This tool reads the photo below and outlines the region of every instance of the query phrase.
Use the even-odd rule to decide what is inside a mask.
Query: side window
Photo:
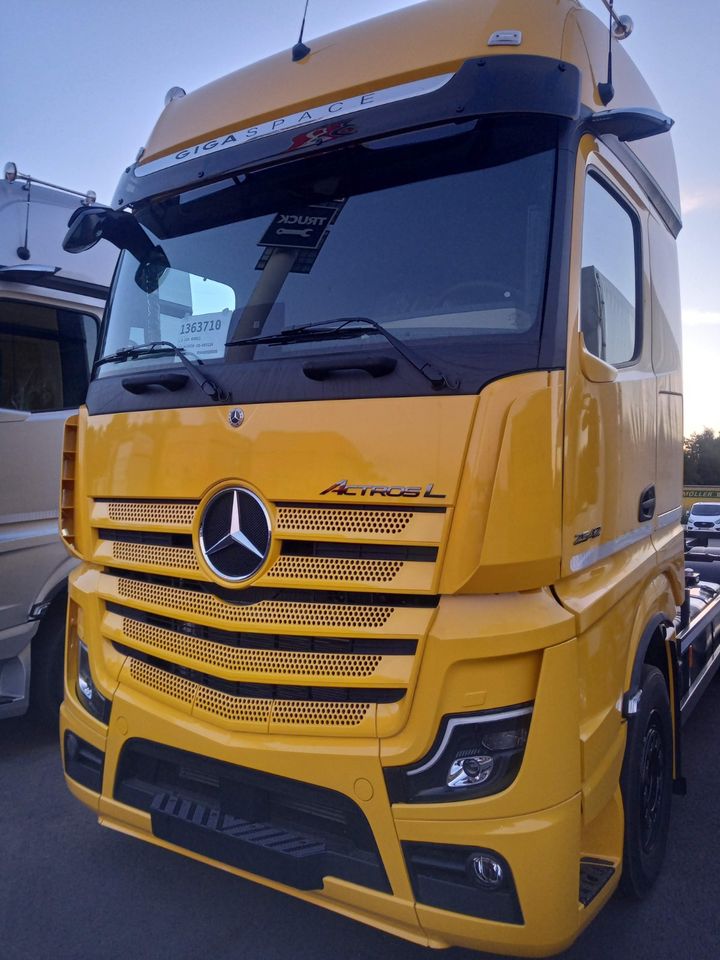
[[[586,181],[582,250],[581,298],[581,326],[587,349],[610,364],[618,365],[630,362],[637,356],[640,348],[638,297],[639,282],[639,225],[627,207],[608,189],[590,175]]]
[[[35,412],[69,409],[79,406],[84,400],[97,341],[97,320],[91,315],[29,302],[2,300],[0,304],[0,407]]]

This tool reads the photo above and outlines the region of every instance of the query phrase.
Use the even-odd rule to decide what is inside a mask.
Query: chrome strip
[[[141,177],[200,156],[215,153],[239,143],[258,139],[313,123],[326,122],[349,113],[355,113],[376,106],[400,101],[433,92],[446,84],[455,74],[448,73],[340,99],[330,103],[311,107],[293,114],[280,117],[201,142],[144,164],[140,162],[135,169],[135,176]]]
[[[583,570],[599,561],[607,558],[627,547],[650,537],[653,531],[651,527],[647,526],[627,533],[613,540],[572,557],[570,561],[570,568],[573,573]]]
[[[657,529],[662,529],[676,522],[680,522],[682,515],[682,507],[678,507],[657,516]]]
[[[430,768],[442,754],[453,730],[458,726],[493,722],[499,720],[503,720],[532,713],[532,706],[498,713],[471,715],[464,717],[454,717],[449,720],[442,740],[438,748],[430,759],[420,767],[407,771],[408,776],[419,774]]]

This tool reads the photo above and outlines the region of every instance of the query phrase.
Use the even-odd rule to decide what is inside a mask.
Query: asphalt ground
[[[0,960],[233,960],[256,957],[265,960],[334,960],[339,957],[403,960],[468,960],[479,955],[459,948],[435,953],[192,860],[99,827],[92,813],[76,801],[64,786],[56,738],[30,716],[0,723]],[[564,960],[718,960],[720,956],[720,749],[720,679],[715,680],[685,727],[684,761],[689,795],[675,798],[669,845],[663,874],[648,898],[641,903],[614,898],[572,948],[561,955]]]

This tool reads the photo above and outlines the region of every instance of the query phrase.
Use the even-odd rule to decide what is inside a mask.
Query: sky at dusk
[[[305,0],[210,0],[180,4],[175,0],[126,0],[122,3],[96,0],[27,0],[3,16],[0,62],[0,162],[14,161],[22,172],[79,190],[94,189],[100,201],[109,202],[122,169],[135,158],[161,111],[166,90],[175,85],[192,90],[246,64],[291,46],[296,41]],[[679,239],[685,350],[685,435],[707,426],[720,431],[720,401],[716,387],[720,374],[720,149],[718,50],[720,46],[720,1],[696,0],[690,5],[671,0],[616,0],[616,12],[631,14],[636,29],[624,45],[647,78],[663,108],[676,121],[673,133],[680,177],[684,227]],[[378,14],[411,4],[396,0],[310,0],[305,31],[306,40]],[[606,20],[601,0],[585,0],[585,5]]]

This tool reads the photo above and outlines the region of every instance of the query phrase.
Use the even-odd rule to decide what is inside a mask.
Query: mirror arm
[[[588,381],[596,383],[608,383],[613,382],[617,379],[618,373],[617,368],[598,357],[587,349],[583,333],[579,330],[578,335],[578,353],[581,372]]]

